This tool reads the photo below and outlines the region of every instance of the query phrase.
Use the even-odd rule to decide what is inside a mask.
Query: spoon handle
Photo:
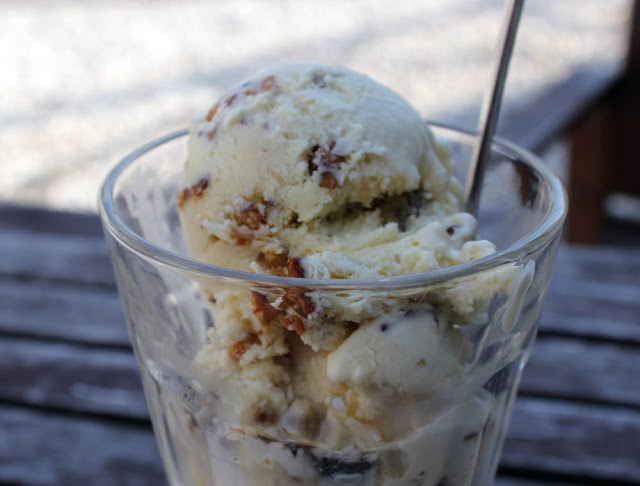
[[[474,150],[465,191],[466,211],[477,216],[482,183],[490,151],[491,143],[495,133],[510,60],[521,14],[525,0],[507,0],[505,7],[505,12],[498,43],[499,48],[494,59],[490,86],[484,97],[478,127],[480,136]]]

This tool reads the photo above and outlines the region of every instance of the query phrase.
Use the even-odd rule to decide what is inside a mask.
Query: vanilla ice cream
[[[462,327],[480,321],[489,299],[511,287],[516,271],[510,266],[481,277],[483,282],[462,280],[458,286],[435,290],[419,298],[414,294],[314,291],[304,288],[304,279],[350,279],[388,277],[433,271],[484,257],[496,251],[490,242],[477,239],[476,218],[462,211],[461,191],[445,143],[436,139],[423,119],[401,96],[366,76],[345,69],[313,64],[287,64],[266,70],[227,92],[191,129],[183,182],[178,197],[182,229],[191,254],[200,261],[241,271],[299,278],[301,286],[279,289],[201,285],[214,320],[205,345],[196,359],[204,385],[216,395],[211,403],[217,417],[230,425],[208,442],[210,448],[233,447],[232,455],[245,465],[233,478],[246,484],[288,484],[296,477],[305,484],[376,484],[428,480],[412,457],[420,454],[413,447],[434,448],[437,441],[446,449],[429,471],[430,485],[449,477],[447,484],[467,484],[465,473],[478,460],[479,442],[488,431],[494,394],[464,391],[472,349]],[[211,451],[211,461],[221,464],[231,458]],[[322,456],[318,450],[331,450],[343,459]],[[465,457],[451,459],[456,450]]]

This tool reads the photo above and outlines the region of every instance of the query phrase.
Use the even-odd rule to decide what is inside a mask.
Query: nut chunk
[[[258,229],[267,222],[265,213],[259,207],[252,203],[247,206],[238,214],[234,215],[235,222],[240,226],[244,226],[252,230],[256,230]]]
[[[289,277],[298,278],[304,278],[304,271],[300,257],[294,257],[289,259],[287,265]]]
[[[227,351],[231,359],[237,362],[241,359],[245,352],[252,346],[256,344],[260,344],[260,340],[257,334],[251,333],[243,340],[237,342],[228,348]]]
[[[263,326],[268,326],[270,322],[276,318],[279,312],[279,311],[270,304],[266,296],[258,292],[252,291],[251,294],[252,303],[254,308],[253,313],[258,319]]]
[[[335,171],[339,168],[340,165],[346,161],[345,156],[334,153],[336,143],[334,139],[326,146],[316,145],[312,148],[307,160],[309,174],[312,175],[319,170],[320,181],[319,186],[329,189],[334,189],[339,187],[339,183],[335,175]]]
[[[181,210],[184,206],[184,204],[188,201],[193,198],[198,198],[202,197],[209,186],[209,182],[208,178],[201,178],[199,181],[190,187],[186,188],[178,193],[178,205]]]

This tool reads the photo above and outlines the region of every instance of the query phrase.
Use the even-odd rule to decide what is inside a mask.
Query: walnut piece
[[[251,332],[246,338],[241,341],[239,341],[234,344],[227,349],[227,352],[230,358],[236,362],[240,360],[241,358],[250,347],[261,342],[257,334]]]
[[[287,301],[294,310],[300,315],[306,318],[315,310],[315,305],[311,297],[307,295],[304,291],[289,289],[286,293],[286,297]]]
[[[339,187],[339,183],[335,176],[332,172],[321,172],[319,186],[328,189],[334,189]]]
[[[279,312],[279,310],[270,305],[269,301],[265,295],[252,290],[251,295],[252,303],[254,308],[253,313],[258,319],[263,326],[268,326],[272,320],[276,318]]]
[[[280,312],[277,317],[278,322],[287,329],[295,332],[299,335],[303,335],[305,333],[305,329],[303,321],[301,317],[296,315],[287,314],[286,312]]]
[[[253,87],[249,87],[245,89],[244,94],[247,96],[251,96],[256,95],[260,93],[270,91],[277,88],[276,77],[272,75],[266,77],[262,80],[259,88]]]
[[[234,240],[234,244],[237,246],[245,246],[250,244],[253,238],[249,235],[239,234],[233,233],[229,236]]]
[[[295,278],[304,278],[304,271],[301,258],[297,257],[289,258],[287,265],[288,272],[288,276]]]
[[[256,261],[262,269],[268,270],[270,274],[281,276],[287,276],[287,265],[289,258],[286,251],[279,253],[268,250],[263,250],[257,255]]]
[[[267,297],[259,292],[253,291],[251,293],[252,303],[254,308],[253,313],[256,316],[263,326],[269,326],[274,320],[287,329],[295,332],[300,335],[304,334],[305,330],[304,322],[302,317],[306,317],[313,311],[314,307],[313,301],[303,293],[296,291],[288,291],[282,299],[278,308],[274,307],[269,301]],[[288,309],[293,309],[298,315],[290,313]]]
[[[276,80],[275,76],[271,75],[271,76],[266,77],[262,80],[261,85],[261,90],[264,91],[269,91],[274,89],[277,87]]]
[[[314,311],[316,307],[314,301],[308,294],[308,289],[302,288],[290,288],[285,291],[276,307],[270,303],[268,297],[256,291],[251,292],[254,314],[264,326],[268,326],[274,320],[287,329],[295,332],[300,335],[304,334],[305,330],[304,320],[308,318]],[[288,276],[295,278],[304,278],[304,271],[300,257],[288,258],[286,265]],[[287,254],[279,254],[271,253],[269,257],[263,252],[263,260],[271,258],[273,262],[277,261],[279,265],[283,264]]]
[[[211,141],[215,140],[215,139],[217,136],[218,131],[218,127],[216,126],[211,130],[206,133],[207,134],[207,138]]]
[[[288,289],[283,304],[287,303],[287,307],[291,307],[300,315],[307,318],[315,309],[315,305],[312,299],[306,293],[306,289]],[[294,278],[304,278],[304,270],[301,258],[298,257],[294,257],[289,259],[287,266],[288,272],[288,276]]]
[[[178,193],[178,205],[181,210],[184,206],[184,204],[188,201],[193,198],[200,198],[204,193],[209,186],[209,182],[208,178],[202,178],[192,186],[184,189]]]
[[[219,108],[219,106],[217,102],[208,112],[206,116],[206,121],[212,121],[212,120],[215,116]]]
[[[244,226],[252,230],[256,230],[266,223],[266,216],[263,211],[254,204],[251,203],[239,212],[239,213],[234,215],[235,222],[240,226]]]
[[[206,115],[205,119],[207,122],[211,122],[218,112],[221,106],[225,108],[229,107],[234,104],[238,97],[238,95],[252,96],[261,93],[273,90],[277,88],[277,84],[275,76],[271,75],[264,78],[261,82],[259,87],[247,87],[249,83],[244,84],[245,89],[242,92],[242,86],[239,91],[228,96],[224,101],[220,100],[210,108]]]
[[[224,105],[225,108],[230,106],[233,104],[237,97],[237,94],[234,94],[230,96],[225,100]]]
[[[254,236],[251,232],[259,229],[259,228],[267,223],[267,217],[264,211],[256,205],[250,202],[246,207],[232,216],[237,225],[241,227],[248,228],[249,232],[240,231],[237,233],[233,233],[230,235],[235,241],[235,245],[240,246],[246,245],[250,243]]]
[[[346,160],[345,156],[335,154],[333,151],[336,145],[335,140],[331,140],[327,146],[317,145],[313,146],[307,158],[308,173],[312,175],[319,170],[320,179],[319,186],[325,188],[330,189],[334,189],[338,187],[339,183],[334,173]]]

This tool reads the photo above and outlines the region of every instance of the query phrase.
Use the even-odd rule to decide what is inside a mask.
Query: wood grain
[[[640,281],[640,248],[600,245],[596,246],[590,245],[565,244],[560,247],[557,261],[554,267],[554,277],[573,283],[582,280],[592,281],[602,283],[625,284],[638,285]]]
[[[47,282],[28,282],[12,280],[0,280],[0,330],[9,334],[49,338],[111,346],[129,347],[130,343],[119,298],[115,290],[107,291],[73,285],[64,285]]]
[[[574,245],[564,245],[559,251],[549,291],[544,304],[540,327],[542,332],[566,333],[570,335],[601,339],[640,343],[640,248],[590,247]]]
[[[73,213],[53,210],[37,207],[22,206],[0,202],[0,231],[23,231],[40,233],[44,232],[66,234],[98,236],[102,236],[102,228],[96,213]]]
[[[76,417],[31,409],[2,405],[0,409],[0,427],[6,440],[0,440],[0,479],[7,484],[23,484],[48,486],[85,485],[156,485],[166,484],[160,459],[150,426],[138,427],[113,421]]]
[[[147,420],[148,414],[135,359],[131,351],[80,347],[72,344],[7,338],[0,341],[0,376],[4,376],[0,391],[0,400],[85,413],[102,414],[108,416]]]
[[[148,418],[135,360],[128,350],[90,348],[64,343],[39,342],[28,339],[6,338],[0,342],[0,374],[5,377],[0,392],[0,399],[18,403],[72,410],[79,412],[143,420]],[[543,338],[535,344],[531,359],[525,370],[520,389],[521,393],[586,401],[623,404],[640,408],[640,386],[634,386],[640,373],[640,347],[605,343],[585,342],[571,339]]]
[[[25,231],[2,231],[0,235],[0,254],[4,256],[0,260],[0,275],[5,275],[24,278],[32,278],[90,284],[104,285],[115,288],[115,281],[104,238],[99,236],[75,235],[48,233],[37,233]]]
[[[520,389],[523,393],[578,400],[594,401],[627,405],[640,408],[640,345],[626,345],[561,338],[542,337],[538,338],[534,345],[530,360],[524,370]]]
[[[135,360],[129,348],[129,341],[105,245],[92,217],[64,222],[64,217],[34,211],[36,223],[21,224],[18,211],[0,223],[0,317],[0,377],[0,427],[12,441],[0,440],[0,483],[55,484],[155,484],[164,482]],[[633,483],[640,477],[640,388],[637,384],[640,368],[640,249],[566,246],[561,249],[542,318],[540,334],[524,374],[501,464],[509,474],[496,483],[503,486],[561,485],[564,478]]]
[[[590,248],[568,246],[561,248],[541,321],[541,331],[567,333],[572,335],[640,342],[640,250],[602,247]],[[16,289],[25,289],[31,282],[21,287],[16,276],[23,280],[34,279],[72,285],[89,283],[115,290],[114,278],[103,238],[78,235],[37,234],[18,232],[0,233],[0,253],[5,256],[0,261],[0,275],[4,274],[9,279],[4,287],[0,286],[0,300],[15,297],[17,292],[10,289],[14,281]],[[40,315],[58,315],[62,308],[71,309],[71,305],[78,305],[79,317],[92,312],[89,305],[84,305],[69,292],[61,291],[59,303],[53,298],[49,299],[50,309],[45,309],[41,290],[35,289],[19,298],[10,319],[1,318],[4,310],[0,309],[1,328],[7,330],[12,322],[21,322],[22,332],[48,333],[34,309],[40,308]],[[97,299],[91,299],[94,315],[114,317],[118,313],[112,299],[106,298],[102,303]],[[70,336],[78,330],[77,319],[70,318],[67,331],[61,328],[49,332]],[[123,343],[121,329],[109,338]],[[89,333],[77,333],[78,338],[96,341]],[[103,337],[109,334],[108,328],[101,326]],[[24,317],[16,316],[23,311]]]
[[[0,409],[0,428],[11,437],[11,441],[0,441],[0,478],[7,481],[46,485],[69,484],[104,484],[99,482],[92,482],[92,478],[107,478],[116,484],[154,484],[162,478],[159,458],[150,428],[91,418],[74,416],[72,421],[63,414],[3,405]],[[539,475],[546,474],[548,478],[570,476],[600,478],[604,480],[634,482],[640,477],[640,443],[637,439],[640,433],[640,412],[613,408],[529,398],[522,398],[517,401],[500,465],[510,471],[520,470]],[[535,480],[511,480],[507,478],[501,484],[525,485],[536,484]],[[609,439],[614,436],[619,437],[615,442]]]
[[[638,482],[640,475],[640,412],[636,410],[530,398],[519,398],[515,404],[511,422],[500,465],[512,468],[519,468],[533,471],[539,470],[571,476],[586,477],[614,484],[618,481]]]

